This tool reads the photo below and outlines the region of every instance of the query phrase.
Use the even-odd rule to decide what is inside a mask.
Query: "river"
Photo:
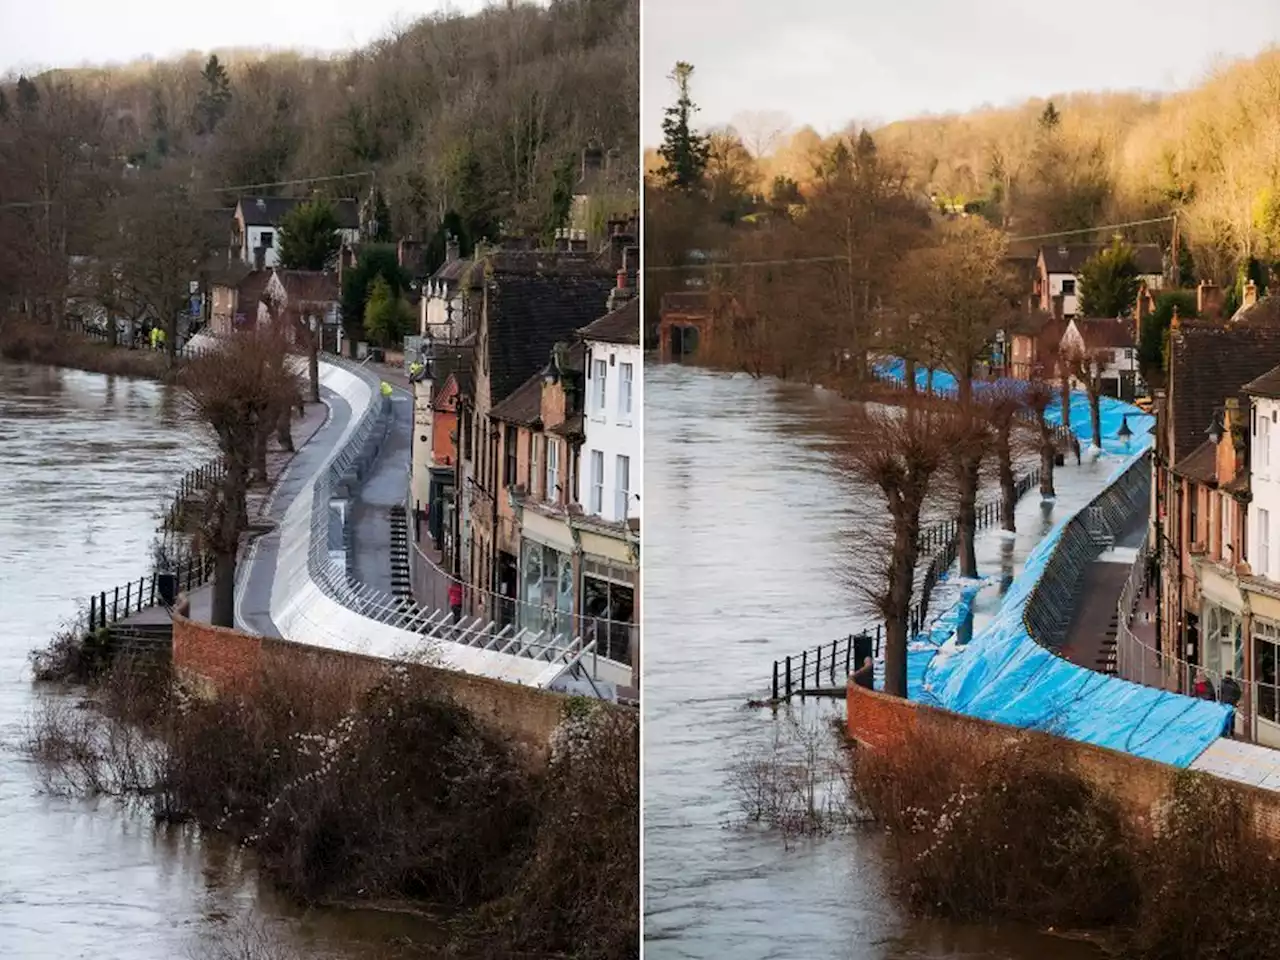
[[[147,574],[151,545],[163,503],[172,495],[178,476],[211,453],[185,418],[175,391],[153,383],[0,361],[0,958],[148,960],[213,957],[379,958],[394,955],[393,941],[417,938],[422,924],[398,915],[294,910],[256,882],[251,857],[183,828],[157,828],[144,810],[126,810],[117,803],[48,797],[22,747],[37,694],[29,681],[28,654],[77,613],[77,598]]]
[[[894,904],[874,829],[862,828],[816,840],[785,843],[773,834],[732,825],[739,812],[729,790],[730,766],[748,744],[768,741],[776,722],[769,711],[745,708],[746,700],[765,695],[772,660],[848,634],[863,619],[850,579],[852,546],[847,533],[859,520],[863,493],[836,469],[832,438],[843,401],[814,390],[673,366],[646,366],[646,525],[644,545],[644,831],[646,956],[649,960],[725,957],[746,960],[801,957],[884,960],[1097,960],[1097,952],[1086,945],[1022,929],[966,927],[907,918]],[[812,707],[809,722],[843,707],[843,703]]]

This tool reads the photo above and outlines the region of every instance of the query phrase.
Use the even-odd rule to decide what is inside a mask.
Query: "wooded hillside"
[[[25,266],[26,283],[43,260],[52,271],[67,252],[91,252],[94,222],[124,179],[134,186],[178,181],[203,208],[233,207],[239,193],[215,188],[371,172],[376,174],[261,192],[367,197],[374,185],[385,201],[392,235],[436,240],[446,216],[464,243],[506,232],[548,236],[566,222],[586,145],[618,151],[615,169],[628,173],[638,168],[638,0],[553,0],[543,5],[512,3],[471,16],[443,15],[418,20],[362,50],[326,58],[239,51],[101,69],[61,70],[0,85],[0,234]],[[619,177],[594,215],[604,221],[613,207],[635,209],[637,186],[634,175]]]

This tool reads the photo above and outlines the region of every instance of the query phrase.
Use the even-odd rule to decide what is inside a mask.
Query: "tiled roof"
[[[1217,482],[1217,447],[1212,441],[1206,438],[1192,453],[1175,463],[1174,470],[1179,475],[1198,482],[1215,486]]]
[[[1098,253],[1107,248],[1108,244],[1067,244],[1065,245],[1046,245],[1040,248],[1045,260],[1047,272],[1051,274],[1078,274],[1085,262]],[[1157,275],[1163,273],[1163,252],[1158,244],[1136,244],[1132,248],[1140,275]]]
[[[290,301],[297,303],[327,303],[339,301],[341,296],[336,274],[326,271],[276,270]]]
[[[1020,313],[1009,325],[1009,333],[1036,336],[1040,335],[1054,319],[1052,314],[1043,310],[1037,309],[1027,312]]]
[[[246,226],[279,226],[283,217],[299,204],[307,200],[295,198],[256,197],[240,198],[238,205]],[[355,230],[360,227],[359,204],[353,199],[343,199],[335,201],[330,201],[336,216],[340,229]]]
[[[1246,383],[1240,391],[1249,395],[1273,399],[1280,399],[1280,365]]]
[[[543,380],[543,375],[541,371],[532,376],[509,396],[492,408],[490,415],[493,419],[529,427],[540,418]]]
[[[568,438],[579,438],[584,437],[584,415],[579,412],[570,416],[560,423],[550,428],[548,432]]]
[[[1280,322],[1280,296],[1264,296],[1249,306],[1240,308],[1231,319],[1232,323],[1246,322],[1251,324],[1264,323],[1276,324]]]
[[[620,344],[638,345],[640,341],[640,304],[634,297],[618,309],[606,314],[580,330],[580,334],[585,339]]]
[[[1128,319],[1077,318],[1073,321],[1083,340],[1087,349],[1118,348],[1130,348],[1135,346],[1131,323]]]
[[[606,274],[579,272],[495,271],[486,278],[486,297],[491,395],[489,401],[495,404],[509,396],[531,376],[545,367],[555,343],[569,340],[575,332],[600,316],[615,279]]]
[[[251,319],[257,316],[256,305],[263,297],[271,271],[259,270],[252,271],[240,281],[237,287],[237,312],[246,314]]]
[[[472,257],[457,257],[442,264],[432,276],[431,280],[444,281],[454,283],[461,281],[476,263]]]
[[[1267,373],[1280,364],[1280,324],[1218,323],[1186,320],[1180,322],[1178,331],[1171,336],[1169,380],[1170,404],[1174,433],[1170,459],[1176,464],[1203,443],[1205,433],[1217,411],[1229,397],[1241,395],[1245,384]]]

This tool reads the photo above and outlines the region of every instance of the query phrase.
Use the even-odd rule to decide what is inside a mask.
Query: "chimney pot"
[[[1256,284],[1252,279],[1245,283],[1242,306],[1249,307],[1257,303],[1258,297],[1258,289]]]

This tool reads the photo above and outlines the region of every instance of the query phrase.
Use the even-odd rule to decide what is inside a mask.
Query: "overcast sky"
[[[694,63],[694,94],[700,126],[720,125],[742,111],[783,110],[797,125],[809,123],[825,134],[851,122],[880,123],[926,113],[945,113],[1075,90],[1124,89],[1167,90],[1192,85],[1221,57],[1251,56],[1280,41],[1280,1],[1262,0],[983,0],[979,3],[944,0],[643,0],[643,136],[646,147],[660,142],[662,110],[673,98],[673,86],[666,78],[677,59]]]
[[[355,48],[383,35],[396,20],[407,21],[446,9],[466,13],[482,8],[485,0],[216,0],[208,3],[183,0],[36,0],[0,0],[0,74],[49,68],[131,61],[147,54],[159,59],[195,50],[229,47],[293,47],[326,52]]]

